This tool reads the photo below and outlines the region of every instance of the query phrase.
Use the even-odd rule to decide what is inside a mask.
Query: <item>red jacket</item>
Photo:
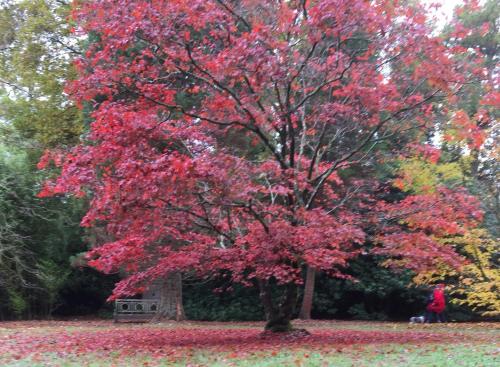
[[[427,310],[433,312],[440,313],[444,311],[445,307],[445,300],[444,291],[441,289],[435,289],[433,292],[433,301],[427,306]]]

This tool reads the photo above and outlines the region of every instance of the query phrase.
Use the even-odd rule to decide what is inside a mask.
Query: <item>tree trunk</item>
[[[312,308],[314,291],[315,283],[315,278],[316,272],[314,268],[308,266],[307,269],[305,286],[304,287],[304,293],[300,312],[299,313],[299,318],[305,320],[311,319],[311,312]]]
[[[268,282],[259,281],[259,284],[261,301],[262,301],[266,315],[266,321],[265,330],[275,332],[287,332],[292,330],[291,321],[294,311],[297,299],[297,286],[293,283],[286,285],[282,300],[275,308],[272,301],[270,289]]]
[[[159,299],[160,299],[158,312],[155,316],[152,321],[157,322],[163,320],[172,320],[181,321],[185,319],[182,298],[182,277],[180,273],[173,273],[168,278],[161,282],[159,289]]]

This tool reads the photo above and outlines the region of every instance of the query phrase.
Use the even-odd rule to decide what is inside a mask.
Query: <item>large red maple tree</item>
[[[41,195],[68,193],[91,196],[91,205],[82,225],[105,227],[113,240],[89,251],[90,264],[105,273],[122,269],[129,275],[117,285],[113,297],[136,294],[156,279],[174,272],[194,272],[202,276],[222,273],[243,284],[258,286],[270,330],[287,330],[296,305],[298,288],[308,267],[342,277],[349,259],[368,251],[386,256],[389,264],[421,271],[442,263],[458,267],[462,259],[451,249],[434,240],[436,236],[456,234],[481,219],[475,200],[464,192],[443,187],[433,193],[390,199],[391,183],[376,177],[374,166],[412,152],[434,160],[438,155],[434,148],[419,144],[432,129],[439,106],[464,84],[464,66],[455,61],[454,54],[427,26],[423,7],[392,0],[263,1],[259,0],[97,0],[74,5],[77,31],[89,38],[88,50],[77,62],[79,78],[67,88],[77,103],[92,109],[89,131],[82,144],[66,154],[47,153],[40,166],[53,159],[63,169],[60,177],[46,185]]]

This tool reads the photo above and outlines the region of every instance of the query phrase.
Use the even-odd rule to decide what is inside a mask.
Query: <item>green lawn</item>
[[[12,367],[63,366],[260,366],[423,366],[500,366],[500,325],[494,323],[413,325],[402,323],[316,321],[310,322],[297,322],[295,326],[308,329],[312,335],[304,338],[285,336],[261,336],[262,323],[199,323],[193,322],[153,324],[113,324],[109,322],[54,322],[30,322],[0,323],[0,366]]]

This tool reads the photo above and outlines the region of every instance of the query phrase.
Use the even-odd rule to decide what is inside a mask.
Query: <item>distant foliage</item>
[[[70,37],[69,30],[71,26],[68,22],[69,10],[69,3],[52,0],[28,0],[16,1],[8,0],[0,4],[0,132],[5,136],[14,135],[9,138],[13,140],[17,134],[28,141],[21,142],[29,147],[44,148],[76,143],[83,131],[80,111],[71,103],[63,92],[65,83],[75,77],[75,71],[72,65],[72,58],[79,53],[78,44],[74,37]]]
[[[187,318],[193,320],[216,321],[259,321],[265,318],[264,312],[261,305],[254,300],[259,296],[254,288],[243,287],[240,285],[234,285],[229,289],[219,288],[223,283],[216,281],[207,282],[207,281],[200,280],[192,283],[187,282],[184,287],[184,307]]]

